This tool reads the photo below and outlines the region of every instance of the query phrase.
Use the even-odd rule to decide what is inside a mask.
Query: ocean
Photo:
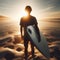
[[[60,53],[60,23],[59,23],[59,20],[52,20],[50,21],[50,20],[47,20],[45,21],[45,20],[42,20],[40,21],[40,20],[38,20],[38,27],[39,27],[41,33],[42,32],[47,39],[48,45],[50,50],[51,57],[50,60],[56,60],[56,59],[59,59],[60,60],[60,55],[55,53]],[[14,34],[16,35],[14,39],[16,39],[16,42],[17,42],[17,40],[20,40],[19,36],[18,36],[18,33],[21,33],[19,31],[20,30],[19,22],[16,21],[0,21],[0,38],[3,38],[4,36],[6,36],[6,35],[14,35]],[[24,56],[21,54],[21,52],[23,52],[23,54],[25,53],[22,51],[21,52],[18,51],[18,52],[16,52],[17,51],[16,49],[19,48],[21,49],[21,46],[18,47],[17,44],[14,44],[13,42],[5,43],[5,45],[2,45],[2,48],[0,47],[1,50],[0,50],[0,52],[3,50],[3,52],[5,51],[7,53],[5,50],[8,50],[10,53],[15,55],[14,52],[19,56],[19,54],[21,54],[20,57],[14,58],[15,60],[21,59],[24,60]],[[38,56],[40,56],[40,57],[38,58],[40,60],[40,59],[43,60],[43,58],[44,58],[45,60],[48,60],[43,57],[43,56],[41,57],[41,55],[39,54],[39,52],[36,51],[37,53],[34,53],[37,54]],[[12,48],[12,47],[17,46],[14,51],[14,49],[9,49]],[[4,60],[5,58],[3,59],[3,57],[1,58],[1,60]],[[57,46],[57,51],[55,50]],[[4,46],[6,46],[4,49]],[[11,50],[12,52],[9,51]],[[8,39],[10,39],[10,37]],[[6,47],[8,47],[8,49]],[[54,21],[54,22],[51,22]],[[17,43],[20,44],[20,43]],[[35,50],[37,50],[35,49]],[[5,54],[3,53],[3,54]],[[53,54],[55,54],[53,55]],[[11,56],[9,55],[9,56]],[[16,34],[15,33],[16,33]],[[5,40],[6,40],[6,39]],[[23,45],[23,44],[22,44]],[[10,46],[10,47],[9,47]],[[23,49],[24,50],[24,49]],[[16,50],[16,51],[15,50]],[[1,54],[1,53],[0,53]],[[13,56],[13,55],[12,55]],[[7,57],[8,58],[8,57]],[[10,58],[10,57],[9,58]]]
[[[58,38],[60,39],[60,22],[59,24],[60,21],[59,20],[55,20],[51,19],[52,20],[38,20],[38,26],[41,32],[47,37],[50,37],[48,36]],[[3,36],[14,33],[18,32],[16,33],[20,33],[20,28],[19,23],[21,22],[14,21],[10,20],[12,21],[0,21],[0,37]]]

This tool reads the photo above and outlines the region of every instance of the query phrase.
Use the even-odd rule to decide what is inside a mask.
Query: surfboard
[[[41,53],[47,58],[49,59],[50,57],[49,49],[48,44],[45,37],[43,35],[39,30],[40,33],[38,34],[35,32],[37,32],[34,26],[28,26],[27,28],[27,32],[30,38],[31,42],[33,42],[33,43],[35,46],[39,51]],[[38,39],[38,35],[40,34],[41,39],[39,43]]]

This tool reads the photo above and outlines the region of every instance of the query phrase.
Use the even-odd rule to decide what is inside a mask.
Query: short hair
[[[26,10],[30,12],[32,11],[32,10],[31,6],[26,6],[25,9]]]

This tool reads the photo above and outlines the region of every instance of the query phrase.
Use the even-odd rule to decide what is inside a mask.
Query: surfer
[[[31,6],[26,6],[25,9],[26,13],[27,11],[27,16],[25,16],[21,17],[20,24],[21,38],[23,36],[22,32],[24,28],[24,43],[25,51],[24,49],[25,56],[25,60],[29,59],[28,58],[28,44],[29,40],[31,44],[31,46],[32,57],[34,58],[35,54],[34,56],[34,44],[30,41],[30,39],[26,30],[27,28],[27,26],[32,25],[36,26],[36,29],[38,29],[38,25],[37,21],[35,17],[31,15],[30,14],[32,10]]]

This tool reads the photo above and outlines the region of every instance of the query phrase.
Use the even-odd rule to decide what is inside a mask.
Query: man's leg
[[[35,57],[34,52],[34,44],[31,42],[30,41],[31,45],[31,49],[32,57],[34,58]]]
[[[28,60],[28,40],[26,40],[24,41],[25,51],[24,49],[25,56],[25,60]]]

